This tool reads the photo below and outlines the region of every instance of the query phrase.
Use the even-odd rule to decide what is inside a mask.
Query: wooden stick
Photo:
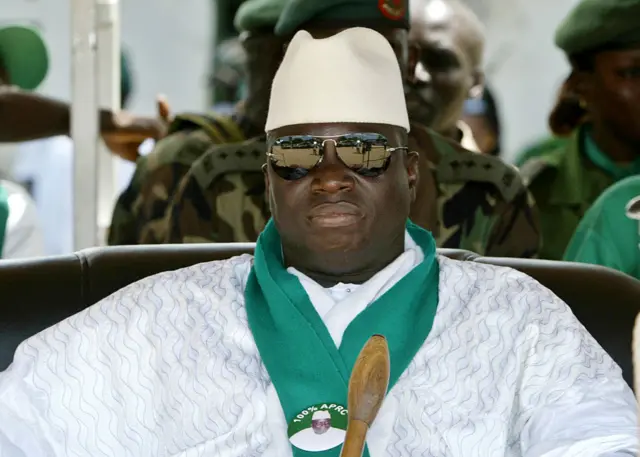
[[[387,340],[382,335],[375,335],[370,338],[361,351],[354,365],[350,379],[348,394],[348,423],[345,440],[341,452],[341,457],[361,457],[364,450],[366,435],[382,404],[388,387],[390,372],[390,361]]]

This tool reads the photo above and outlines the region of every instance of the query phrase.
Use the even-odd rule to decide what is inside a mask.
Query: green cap
[[[640,44],[640,0],[582,0],[569,14],[557,29],[555,36],[555,44],[568,55],[572,55],[584,52],[627,47]]]
[[[234,26],[239,32],[250,31],[265,29],[272,32],[282,12],[289,0],[246,0],[237,10],[234,20]]]
[[[282,13],[275,29],[276,36],[289,36],[311,24],[315,26],[331,28],[366,27],[375,28],[386,25],[396,28],[409,29],[409,8],[406,0],[291,0]]]
[[[0,62],[10,79],[9,83],[25,90],[32,90],[38,87],[47,74],[49,62],[47,48],[39,32],[33,28],[20,26],[0,27]]]

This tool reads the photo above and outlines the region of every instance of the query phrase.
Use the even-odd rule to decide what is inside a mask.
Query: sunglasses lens
[[[317,165],[321,158],[320,146],[315,138],[310,136],[293,136],[289,137],[283,137],[276,140],[270,150],[270,158],[271,164],[275,172],[284,179],[289,180],[293,180],[300,179],[308,174],[311,169]]]
[[[378,176],[384,172],[388,166],[390,157],[390,153],[387,147],[387,141],[385,137],[375,134],[365,134],[360,134],[346,135],[338,139],[336,148],[338,156],[345,165],[361,175],[368,177],[373,177]]]
[[[368,177],[375,177],[381,175],[388,167],[391,154],[387,147],[387,139],[382,135],[370,133],[363,133],[359,134],[349,134],[330,140],[335,142],[337,155],[344,164],[358,174]],[[310,136],[293,136],[279,138],[274,142],[269,155],[272,168],[280,177],[286,180],[295,180],[300,179],[307,175],[321,160],[324,139]]]

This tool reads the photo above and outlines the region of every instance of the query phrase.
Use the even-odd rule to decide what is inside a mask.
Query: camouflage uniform
[[[108,241],[112,244],[159,243],[167,238],[167,228],[165,216],[172,198],[177,190],[181,179],[189,170],[192,164],[198,159],[213,145],[243,142],[262,133],[262,128],[256,119],[251,124],[244,113],[254,114],[261,106],[247,106],[245,112],[244,101],[236,105],[235,116],[197,115],[180,115],[173,124],[169,136],[161,141],[150,155],[139,160],[134,176],[129,186],[117,201]],[[243,45],[247,53],[247,71],[255,76],[260,72],[267,83],[275,72],[282,52],[282,39],[272,37],[272,31],[282,10],[289,0],[246,0],[240,5],[234,17],[234,26],[238,31],[247,32],[258,39],[254,41],[248,40]],[[225,195],[237,176],[232,173],[217,190]],[[237,154],[231,154],[229,164],[232,156],[240,170],[254,169],[252,160],[245,167]],[[214,161],[215,170],[223,170],[225,162]],[[247,94],[247,102],[251,103],[251,94]],[[206,160],[203,164],[205,172],[208,166]],[[223,208],[227,199],[219,203]],[[224,2],[219,7],[231,6]],[[255,68],[251,70],[251,61]]]
[[[495,157],[466,150],[459,144],[442,136],[427,128],[412,124],[409,140],[410,149],[420,152],[420,170],[417,197],[411,209],[411,217],[415,222],[433,233],[438,247],[465,249],[485,256],[530,258],[538,256],[541,243],[537,209],[532,196],[526,189],[516,168]]]
[[[421,152],[418,196],[412,208],[411,217],[418,224],[432,231],[439,247],[468,249],[482,255],[514,257],[533,257],[538,254],[540,242],[537,214],[532,198],[526,190],[516,169],[494,157],[471,152],[426,128],[412,126],[410,148]],[[165,241],[173,243],[200,242],[228,242],[255,241],[269,216],[265,195],[264,178],[260,168],[265,161],[266,144],[262,138],[235,145],[214,147],[195,163],[182,182],[168,213],[170,232]],[[251,157],[252,166],[248,160],[229,164],[229,157],[240,152],[242,158]],[[222,176],[225,170],[239,170],[240,166],[254,168],[243,173]]]
[[[167,207],[181,180],[195,160],[199,158],[211,145],[232,142],[244,141],[246,137],[235,117],[214,115],[183,114],[177,116],[170,127],[168,136],[160,141],[149,155],[140,158],[137,163],[135,172],[128,186],[118,199],[115,206],[108,238],[108,244],[115,245],[161,242],[165,238],[163,221]]]
[[[239,143],[212,147],[207,153],[194,163],[182,182],[167,213],[168,232],[164,242],[173,243],[208,242],[240,242],[255,241],[269,216],[269,209],[265,197],[265,184],[262,166],[265,162],[266,139],[262,137]]]

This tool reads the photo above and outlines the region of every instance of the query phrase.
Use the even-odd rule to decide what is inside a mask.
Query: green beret
[[[628,47],[633,45],[640,44],[640,0],[582,0],[569,14],[557,29],[555,36],[555,44],[568,55],[572,55],[584,52]]]
[[[328,28],[369,27],[374,28],[387,24],[391,27],[409,29],[409,8],[406,0],[291,0],[282,13],[275,29],[276,36],[288,36],[312,24],[318,26],[324,26]]]
[[[48,51],[43,39],[38,31],[30,27],[14,26],[0,28],[0,62],[10,79],[9,83],[25,90],[32,90],[37,88],[44,79],[48,71],[49,62]]]
[[[247,0],[237,10],[234,20],[234,26],[239,32],[250,31],[254,31],[262,29],[272,31],[276,24],[282,12],[289,0]]]

